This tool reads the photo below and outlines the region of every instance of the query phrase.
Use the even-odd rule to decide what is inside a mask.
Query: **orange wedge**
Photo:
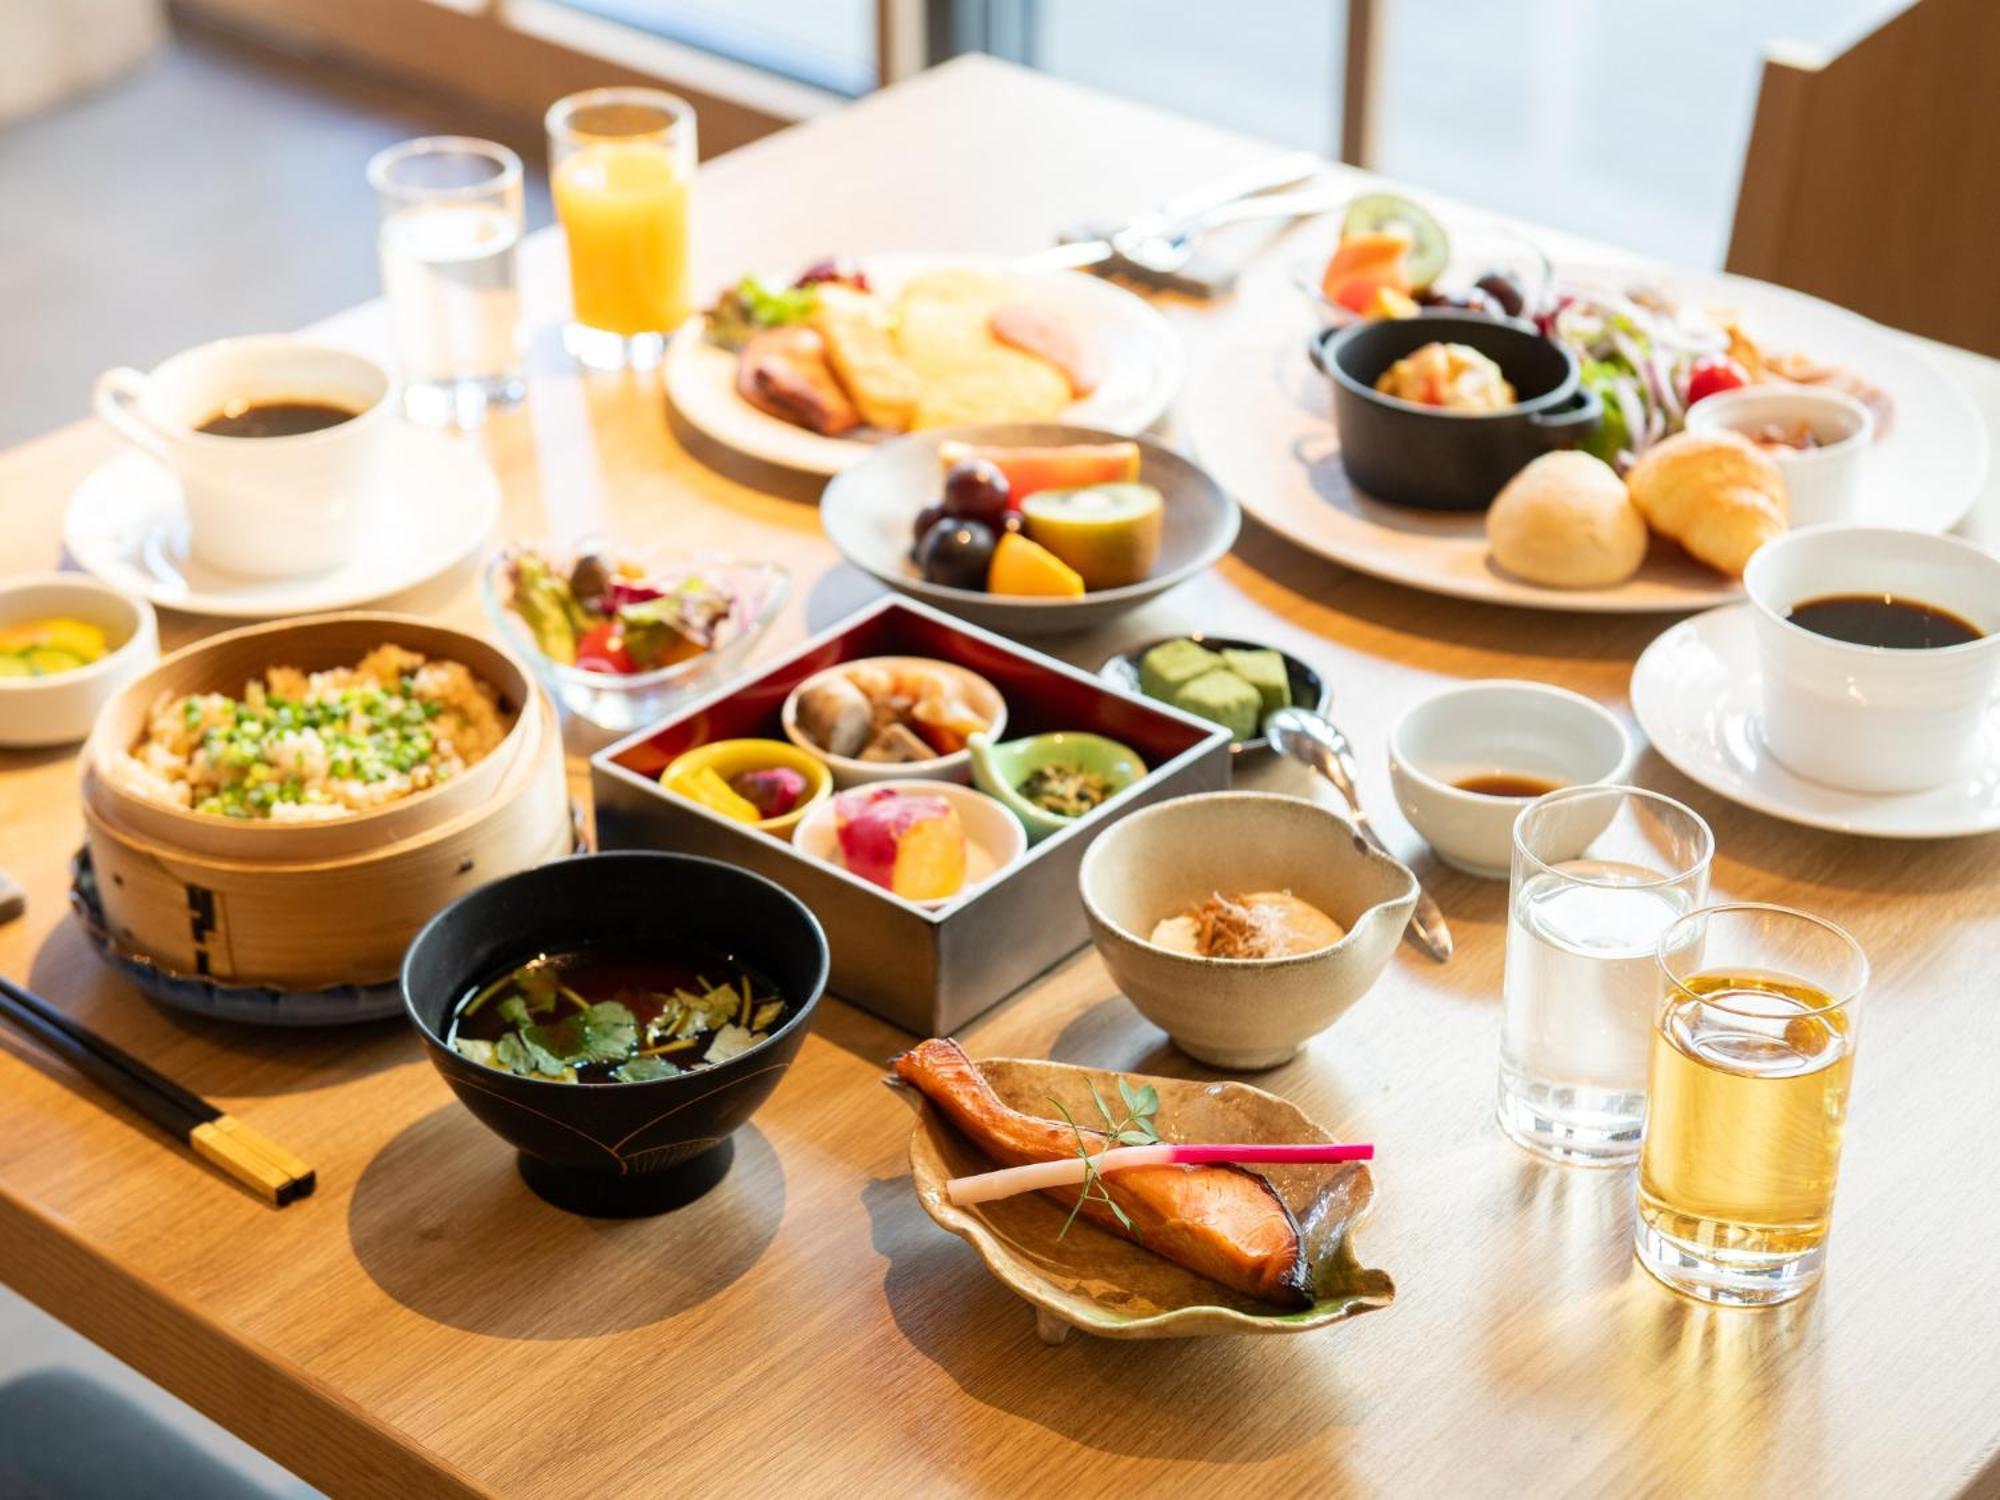
[[[1405,235],[1390,231],[1371,231],[1344,236],[1327,266],[1322,279],[1322,293],[1329,301],[1362,315],[1383,289],[1407,296],[1412,289],[1408,266],[1410,243]]]

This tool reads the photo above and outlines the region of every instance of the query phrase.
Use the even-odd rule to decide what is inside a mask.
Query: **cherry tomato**
[[[617,621],[606,621],[586,632],[577,642],[576,664],[580,669],[623,674],[630,674],[638,670],[626,647]]]
[[[1696,360],[1690,369],[1686,401],[1689,407],[1710,395],[1740,388],[1748,383],[1747,373],[1739,363],[1727,356],[1711,355]]]

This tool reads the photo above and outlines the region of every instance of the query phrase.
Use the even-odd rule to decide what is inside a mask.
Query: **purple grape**
[[[999,529],[1007,512],[1011,486],[1004,473],[990,460],[974,458],[959,461],[947,472],[942,503],[945,513],[952,517],[978,521],[990,529]]]
[[[996,546],[995,532],[980,521],[949,517],[946,522],[934,526],[919,544],[916,562],[925,581],[942,586],[977,591],[984,591],[988,569]]]

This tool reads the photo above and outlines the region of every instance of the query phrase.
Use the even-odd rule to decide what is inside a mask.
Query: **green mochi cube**
[[[1240,741],[1254,737],[1262,718],[1263,701],[1257,689],[1227,668],[1219,667],[1181,685],[1171,700],[1178,708],[1229,728],[1233,738]]]
[[[1289,679],[1283,654],[1273,649],[1246,649],[1224,648],[1221,654],[1227,668],[1256,689],[1262,701],[1262,712],[1267,714],[1291,705]]]
[[[1183,638],[1161,643],[1145,653],[1140,662],[1140,688],[1145,695],[1164,701],[1175,702],[1179,689],[1196,679],[1223,666],[1222,658],[1191,640]]]

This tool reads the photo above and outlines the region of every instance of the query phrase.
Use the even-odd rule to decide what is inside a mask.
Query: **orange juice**
[[[553,200],[567,236],[575,317],[585,327],[626,335],[672,332],[692,314],[689,247],[689,184],[686,170],[669,145],[653,141],[614,142],[586,145],[561,161],[552,177]]]

